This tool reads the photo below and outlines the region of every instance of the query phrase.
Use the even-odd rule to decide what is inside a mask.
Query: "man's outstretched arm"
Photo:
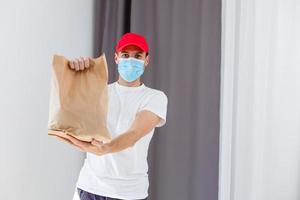
[[[79,140],[75,138],[68,134],[68,138],[72,143],[72,144],[80,150],[80,151],[93,153],[97,155],[105,155],[103,154],[118,152],[133,146],[136,142],[148,133],[159,123],[160,119],[157,115],[150,111],[144,110],[137,114],[135,119],[130,128],[125,132],[114,138],[108,143],[103,143],[100,141],[93,140],[92,142],[84,142]]]

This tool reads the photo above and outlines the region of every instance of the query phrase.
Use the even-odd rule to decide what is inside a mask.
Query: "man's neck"
[[[121,85],[128,87],[137,87],[141,85],[141,83],[140,79],[138,79],[132,82],[128,82],[120,78],[119,78],[117,82]]]

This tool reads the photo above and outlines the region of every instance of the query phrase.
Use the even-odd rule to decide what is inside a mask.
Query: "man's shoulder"
[[[158,96],[163,98],[167,98],[167,95],[161,90],[153,88],[147,86],[145,87],[147,91],[147,92],[149,95],[150,96]]]
[[[155,94],[164,93],[164,92],[158,89],[153,88],[146,86],[145,85],[146,90],[147,90],[152,93]]]

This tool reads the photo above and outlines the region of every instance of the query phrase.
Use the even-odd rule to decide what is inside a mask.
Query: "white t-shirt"
[[[149,133],[136,142],[134,146],[115,153],[106,154],[102,156],[98,156],[94,154],[88,153],[81,170],[79,176],[76,186],[84,190],[94,194],[115,198],[130,200],[139,199],[143,199],[147,197],[149,184],[148,177],[148,168],[147,157],[149,144],[155,129],[152,129]],[[108,85],[108,93],[109,97],[107,123],[108,129],[113,138],[123,133],[129,129],[137,113],[142,110],[148,110],[154,113],[162,119],[156,127],[162,127],[166,122],[166,116],[168,99],[164,92],[147,87],[143,84],[137,87],[128,87],[120,85],[117,81]]]

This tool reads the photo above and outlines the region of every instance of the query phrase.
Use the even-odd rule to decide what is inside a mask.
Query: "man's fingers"
[[[76,59],[73,61],[74,65],[76,71],[80,71],[78,70],[80,69],[78,59]]]
[[[94,139],[93,139],[91,143],[95,146],[99,146],[103,145],[103,141],[98,141]]]
[[[61,137],[57,135],[54,135],[61,140],[66,142],[72,145],[73,143],[69,140],[65,138]]]
[[[77,67],[77,71],[82,70],[82,64],[83,64],[80,58],[78,58],[76,59]]]
[[[79,57],[81,58],[77,58],[69,61],[69,64],[70,68],[76,70],[76,71],[83,70],[86,68],[89,68],[91,63],[90,59],[88,58],[90,57]]]
[[[75,68],[73,60],[70,60],[69,63],[69,65],[71,69],[75,69]]]
[[[79,68],[80,70],[84,70],[85,66],[84,65],[84,61],[82,57],[81,56],[78,60],[79,64]]]
[[[89,58],[88,57],[84,57],[84,64],[85,68],[89,68],[90,62],[89,63]]]
[[[68,134],[67,133],[67,138],[75,145],[83,148],[87,147],[87,146],[91,144],[88,142],[86,142],[79,140],[76,138]]]

